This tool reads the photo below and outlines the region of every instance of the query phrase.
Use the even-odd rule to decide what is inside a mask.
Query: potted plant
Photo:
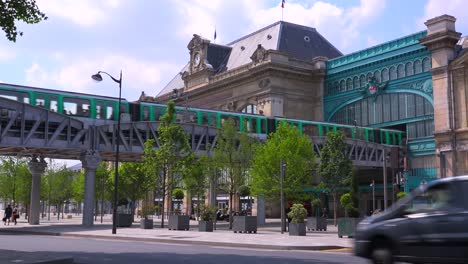
[[[141,210],[140,211],[139,210],[141,219],[140,220],[140,228],[145,229],[153,229],[153,216],[155,212],[155,210],[154,206],[152,206],[146,203],[144,203]]]
[[[289,235],[292,236],[305,236],[306,234],[306,226],[304,222],[304,220],[307,216],[307,211],[302,204],[293,204],[289,213],[288,212],[288,217],[292,220],[289,224]]]
[[[190,216],[186,215],[182,215],[180,209],[176,209],[174,214],[170,215],[169,214],[168,229],[171,230],[189,230],[190,226]],[[173,192],[172,198],[176,200],[181,200],[184,198],[184,194],[183,190],[179,189],[175,189]]]
[[[310,231],[326,231],[327,229],[327,221],[326,217],[320,215],[322,206],[321,200],[319,198],[315,198],[311,200],[312,213],[311,217],[307,217],[307,229]]]
[[[202,232],[213,232],[213,223],[214,219],[216,216],[216,208],[212,206],[206,205],[205,205],[200,208],[200,216],[201,220],[199,222],[199,231]]]
[[[350,183],[351,191],[348,193],[343,194],[340,198],[340,202],[345,211],[345,218],[339,218],[337,223],[338,225],[338,235],[340,238],[344,236],[353,237],[355,233],[357,225],[360,220],[359,216],[358,187],[358,181],[356,171],[357,170],[353,169]]]

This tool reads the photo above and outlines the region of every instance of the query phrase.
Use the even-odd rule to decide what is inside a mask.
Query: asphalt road
[[[54,257],[73,257],[76,264],[92,264],[149,263],[178,263],[231,264],[266,263],[270,264],[289,263],[299,264],[304,263],[369,263],[365,260],[355,257],[348,253],[308,251],[284,251],[230,248],[190,245],[183,245],[125,241],[58,237],[30,235],[0,235],[0,254],[9,254],[7,250],[24,251],[20,255],[39,254]]]

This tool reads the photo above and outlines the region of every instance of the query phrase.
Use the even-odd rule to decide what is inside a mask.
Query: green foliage
[[[41,191],[44,198],[50,204],[60,205],[69,200],[74,196],[73,181],[75,177],[75,173],[67,168],[65,165],[60,166],[56,167],[52,160],[51,160],[49,165],[44,175],[42,180],[43,184]]]
[[[315,211],[317,217],[319,216],[319,212],[322,207],[322,203],[320,199],[319,198],[315,198],[311,200],[311,206],[313,211]]]
[[[203,158],[192,161],[194,162],[189,166],[187,166],[187,169],[183,176],[184,185],[186,189],[192,197],[196,196],[197,197],[202,196],[205,192],[208,185],[208,180],[204,172],[204,167],[203,169],[204,162],[204,158]]]
[[[31,175],[28,169],[27,164],[27,160],[25,159],[14,157],[7,157],[0,160],[0,199],[7,201],[13,201],[13,203],[21,203],[28,204],[30,200],[31,180]]]
[[[149,203],[144,202],[142,206],[141,212],[140,210],[139,212],[141,217],[145,217],[146,218],[147,216],[154,215],[154,214],[156,211],[156,210],[155,206],[154,206]]]
[[[47,19],[46,15],[40,11],[36,4],[36,0],[2,0],[0,3],[0,26],[5,33],[8,40],[15,42],[18,34],[22,37],[23,32],[17,30],[15,22],[20,21],[29,24],[35,24]]]
[[[313,171],[316,166],[312,143],[308,137],[302,134],[294,127],[286,123],[280,123],[276,132],[271,134],[265,143],[256,149],[251,172],[252,180],[250,184],[252,193],[256,195],[263,195],[270,200],[279,200],[280,196],[280,160],[282,159],[286,165],[284,176],[284,193],[288,200],[304,200],[309,198],[304,191],[304,188],[311,187],[314,176]]]
[[[319,165],[319,172],[326,187],[327,187],[333,192],[337,190],[340,187],[344,186],[349,180],[350,175],[352,167],[352,164],[348,157],[345,155],[346,145],[345,140],[345,136],[340,130],[335,132],[328,132],[326,136],[326,141],[324,146],[321,151],[321,162]]]
[[[212,221],[214,220],[216,216],[216,212],[217,208],[213,206],[205,205],[203,205],[200,209],[200,215],[201,221]]]
[[[340,202],[342,206],[345,210],[347,216],[352,217],[358,217],[359,215],[358,209],[355,207],[353,199],[351,194],[349,193],[344,193],[340,198]]]
[[[396,196],[397,196],[397,200],[399,200],[405,197],[407,194],[406,192],[398,192]]]
[[[323,181],[332,194],[334,207],[334,219],[336,224],[337,201],[338,191],[339,188],[348,184],[352,167],[352,163],[346,155],[345,152],[346,148],[345,135],[340,131],[332,131],[327,133],[325,144],[321,151],[321,161],[318,168],[320,176],[321,176]]]
[[[304,223],[304,220],[307,216],[307,211],[302,204],[293,204],[289,213],[287,214],[290,219],[291,217],[291,222],[294,223]]]
[[[240,187],[239,190],[239,195],[242,197],[250,196],[250,188],[248,186],[244,185]]]
[[[221,191],[229,194],[231,199],[237,192],[240,187],[245,184],[251,167],[251,161],[253,157],[257,143],[256,139],[247,135],[245,132],[239,134],[232,118],[224,121],[222,128],[218,132],[217,141],[212,160],[212,165],[222,174],[223,180],[218,186]],[[240,201],[235,201],[229,204],[229,212],[233,211],[233,203]],[[232,228],[232,216],[230,219],[230,228]]]
[[[179,200],[184,199],[185,195],[182,189],[176,188],[178,189],[174,189],[172,194],[174,199],[175,199]]]

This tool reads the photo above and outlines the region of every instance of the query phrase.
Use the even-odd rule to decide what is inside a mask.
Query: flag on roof
[[[216,29],[215,27],[214,36],[214,40],[216,40],[217,36]]]
[[[281,7],[284,8],[285,2],[285,0],[282,0]]]

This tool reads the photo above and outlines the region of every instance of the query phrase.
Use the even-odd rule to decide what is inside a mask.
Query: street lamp
[[[375,212],[375,183],[373,179],[372,182],[370,185],[372,188],[372,196],[373,208],[373,212]]]
[[[120,73],[120,79],[118,80],[109,74],[99,70],[97,74],[92,75],[92,79],[98,82],[103,80],[101,73],[105,74],[111,78],[115,82],[119,84],[119,98],[118,105],[117,130],[116,153],[115,163],[114,194],[113,218],[112,234],[116,234],[117,218],[117,211],[118,189],[118,179],[119,175],[118,171],[119,159],[120,132],[121,116],[121,102],[122,70]]]
[[[281,214],[281,233],[282,235],[286,228],[285,213],[284,194],[284,172],[286,168],[287,165],[284,162],[282,158],[280,161],[280,196],[281,202],[280,200]]]

